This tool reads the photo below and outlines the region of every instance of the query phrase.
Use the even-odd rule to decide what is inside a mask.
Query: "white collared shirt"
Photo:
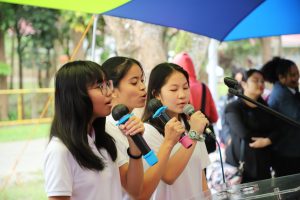
[[[93,152],[105,162],[105,168],[101,171],[95,171],[83,168],[79,165],[65,145],[61,141],[60,139],[53,137],[47,146],[44,158],[45,189],[48,197],[55,196],[70,196],[72,200],[90,200],[103,199],[120,200],[122,195],[122,190],[119,172],[119,167],[127,162],[125,158],[118,151],[118,159],[114,162],[112,161],[109,154],[105,149],[101,149],[99,153],[92,138],[88,136],[89,144]]]

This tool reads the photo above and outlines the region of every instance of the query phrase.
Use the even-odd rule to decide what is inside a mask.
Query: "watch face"
[[[190,131],[189,134],[191,137],[196,137],[196,132],[194,131]]]

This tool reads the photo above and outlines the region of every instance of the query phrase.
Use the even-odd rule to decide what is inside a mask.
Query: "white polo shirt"
[[[129,146],[128,140],[127,138],[116,125],[117,123],[118,122],[113,119],[112,115],[110,115],[106,117],[106,120],[105,131],[109,134],[115,139],[116,145],[120,153],[124,157],[128,160],[126,161],[129,162],[129,158],[127,154],[127,149]],[[132,199],[128,193],[123,189],[122,196],[122,200],[130,200]]]
[[[102,149],[98,152],[93,139],[88,135],[88,141],[90,146],[94,153],[104,161],[106,166],[103,171],[95,171],[81,168],[73,156],[60,139],[53,137],[48,145],[46,149],[44,160],[45,189],[48,197],[55,196],[70,196],[72,200],[95,200],[99,199],[120,200],[122,197],[122,190],[119,172],[119,167],[126,163],[127,159],[123,157],[121,153],[118,152],[118,157],[115,163],[113,162],[106,150]]]
[[[209,158],[206,147],[204,142],[197,142],[197,145],[188,163],[185,168],[181,174],[172,185],[168,185],[161,180],[156,190],[152,196],[152,200],[194,200],[199,199],[203,197],[202,186],[202,169],[206,168],[210,163]],[[154,127],[149,124],[145,123],[145,127],[144,138],[148,144],[155,152],[157,154],[160,147],[164,140],[164,138]],[[171,156],[175,154],[180,148],[185,148],[179,143],[174,146],[171,152]],[[144,171],[148,168],[147,164],[144,164]]]

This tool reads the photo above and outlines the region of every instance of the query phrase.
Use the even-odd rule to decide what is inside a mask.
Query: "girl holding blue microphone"
[[[142,119],[151,125],[151,129],[149,128],[143,135],[148,144],[155,152],[160,148],[166,136],[162,123],[156,118],[153,119],[153,111],[150,107],[153,98],[160,101],[162,105],[167,107],[166,113],[170,118],[174,118],[181,123],[185,128],[181,131],[187,133],[199,134],[203,133],[204,129],[208,123],[208,121],[204,114],[198,111],[193,114],[189,120],[188,120],[186,115],[183,114],[183,109],[189,102],[189,97],[190,93],[189,88],[189,79],[188,74],[184,69],[177,65],[172,63],[163,63],[156,66],[151,72],[149,80],[149,84],[147,94],[146,108]],[[167,162],[167,167],[157,188],[152,197],[155,200],[194,200],[204,198],[210,194],[206,181],[206,178],[203,171],[208,165],[210,163],[207,151],[204,142],[197,142],[195,140],[190,148],[184,148],[181,144],[177,143],[172,150],[171,155]]]
[[[131,58],[117,56],[108,59],[102,65],[104,70],[112,81],[114,86],[114,90],[112,94],[112,102],[113,106],[121,104],[125,105],[128,109],[130,114],[135,108],[144,108],[147,96],[145,83],[144,82],[144,72],[140,63],[136,60]],[[177,119],[173,118],[167,124],[164,129],[165,131],[165,137],[160,146],[155,152],[159,161],[153,166],[146,164],[144,165],[149,167],[144,173],[144,180],[141,195],[137,199],[150,199],[153,193],[157,187],[167,167],[168,160],[172,149],[176,143],[178,143],[180,135],[185,130],[181,123]],[[125,157],[132,157],[134,156],[128,153],[128,142],[124,136],[116,126],[117,123],[112,116],[108,116],[106,123],[106,130],[115,140],[118,148]],[[123,199],[131,199],[130,195],[124,192]],[[145,129],[144,134],[147,132],[150,125],[144,123]],[[135,159],[139,156],[134,155]]]

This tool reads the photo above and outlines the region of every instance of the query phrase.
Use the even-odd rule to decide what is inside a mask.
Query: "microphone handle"
[[[210,128],[206,127],[204,131],[206,134],[210,136],[216,141],[216,139],[215,135],[211,130]]]
[[[136,134],[130,137],[133,139],[133,140],[135,144],[140,150],[142,154],[143,155],[144,155],[148,154],[151,150],[150,148],[144,139],[141,134]]]

